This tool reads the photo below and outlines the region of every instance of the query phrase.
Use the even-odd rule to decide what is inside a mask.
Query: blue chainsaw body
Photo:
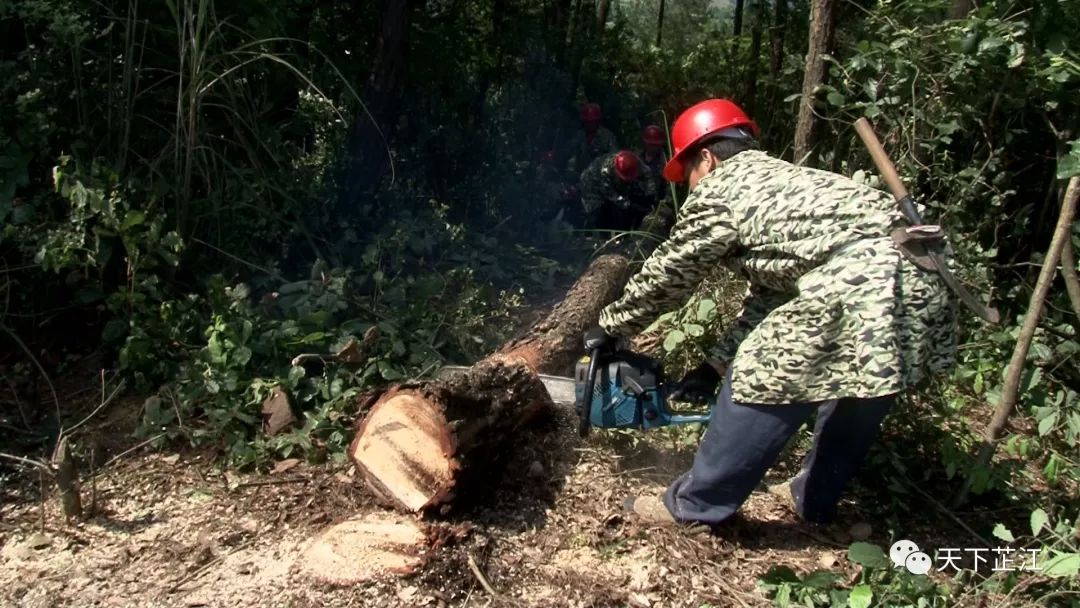
[[[673,412],[668,408],[668,394],[671,388],[666,382],[662,368],[657,361],[643,355],[625,351],[610,353],[590,353],[579,360],[574,371],[576,408],[582,424],[583,434],[590,427],[609,429],[631,429],[648,430],[672,425],[709,422],[710,414],[688,414]]]

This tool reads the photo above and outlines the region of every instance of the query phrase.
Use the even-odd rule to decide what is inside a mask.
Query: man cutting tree
[[[688,108],[675,122],[672,133],[674,155],[664,168],[665,180],[688,183],[690,193],[668,239],[653,252],[620,298],[601,313],[600,327],[612,340],[636,335],[663,313],[683,305],[705,277],[721,266],[749,281],[742,312],[719,341],[710,359],[684,377],[673,399],[713,395],[725,379],[692,467],[657,497],[630,497],[628,507],[648,521],[717,525],[734,515],[774,464],[790,437],[816,412],[815,442],[790,486],[795,510],[807,522],[830,522],[843,491],[860,466],[898,395],[923,383],[932,374],[948,370],[954,364],[956,306],[941,278],[907,261],[889,235],[906,221],[890,195],[834,173],[796,166],[758,150],[758,127],[735,103],[712,98]]]

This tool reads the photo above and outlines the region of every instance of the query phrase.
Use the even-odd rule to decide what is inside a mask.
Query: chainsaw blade
[[[540,379],[554,403],[562,405],[575,405],[576,399],[575,382],[573,378],[538,374]],[[468,366],[442,366],[437,373],[437,378],[445,378],[464,371],[470,369]]]

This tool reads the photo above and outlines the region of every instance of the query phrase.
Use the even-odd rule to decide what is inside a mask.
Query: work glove
[[[720,373],[709,362],[704,362],[696,368],[685,375],[670,396],[670,400],[703,404],[709,402],[715,395],[720,382],[722,378]]]
[[[618,337],[610,334],[601,326],[594,326],[584,333],[583,340],[586,351],[590,351],[594,350],[609,351],[614,349],[618,342]]]

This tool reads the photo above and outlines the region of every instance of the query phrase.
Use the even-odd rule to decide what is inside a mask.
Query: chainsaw
[[[574,405],[579,421],[578,429],[581,436],[586,436],[591,428],[648,430],[667,426],[709,422],[710,413],[695,413],[671,411],[668,407],[669,396],[678,386],[667,383],[662,366],[658,361],[645,355],[621,349],[611,350],[602,348],[600,344],[586,341],[585,345],[587,353],[577,361],[573,378],[540,374],[540,378],[553,402],[563,405]],[[467,368],[459,366],[447,366],[440,369],[440,374],[460,371]]]

